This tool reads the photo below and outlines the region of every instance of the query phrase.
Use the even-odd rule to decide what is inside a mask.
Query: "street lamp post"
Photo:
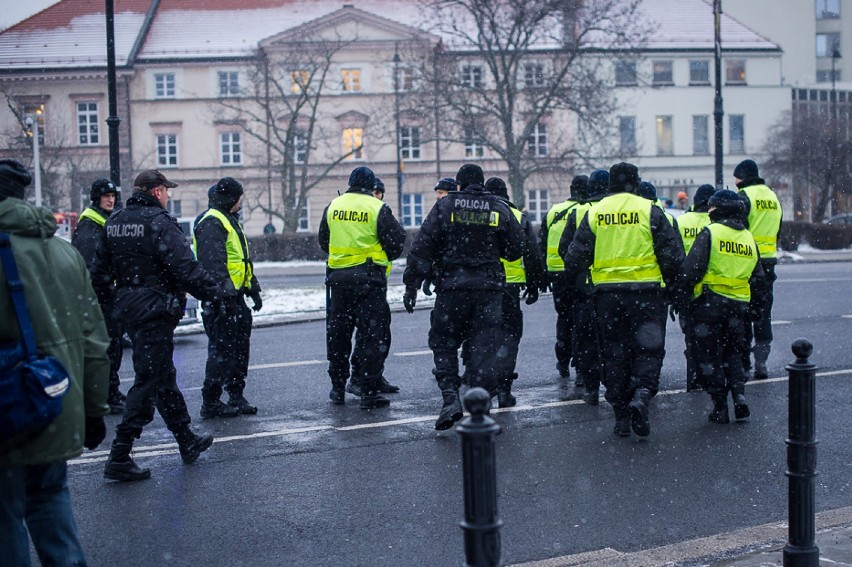
[[[36,115],[28,114],[25,117],[25,124],[29,132],[32,137],[35,191],[35,203],[38,207],[42,206],[42,192],[40,168],[39,138],[38,117],[41,111],[36,111]]]
[[[108,128],[109,148],[109,159],[110,179],[117,187],[121,187],[120,168],[119,131],[120,119],[117,115],[117,95],[114,28],[114,0],[105,0],[107,64],[108,98],[109,115],[106,120]],[[121,207],[119,192],[116,199],[116,206]]]
[[[719,190],[723,189],[723,117],[724,113],[723,108],[722,90],[721,53],[721,0],[714,0],[713,6],[715,27],[715,87],[714,110],[715,142],[715,173],[716,189]]]
[[[837,43],[836,41],[832,46],[831,61],[831,90],[829,103],[831,116],[830,123],[831,131],[830,166],[831,192],[829,201],[829,205],[832,214],[834,213],[835,195],[836,188],[837,170],[836,160],[837,156],[838,135],[837,106],[836,77],[836,60],[841,57]]]
[[[399,81],[399,65],[401,61],[397,48],[395,51],[393,59],[394,67],[393,65],[394,78],[393,83],[394,87],[395,103],[396,153],[396,167],[397,185],[398,207],[398,214],[401,221],[403,214],[403,174],[401,157],[400,138],[400,104]]]

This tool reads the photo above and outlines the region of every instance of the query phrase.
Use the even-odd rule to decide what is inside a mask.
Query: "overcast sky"
[[[58,0],[0,0],[0,27],[4,29],[32,15],[53,4],[57,3]]]

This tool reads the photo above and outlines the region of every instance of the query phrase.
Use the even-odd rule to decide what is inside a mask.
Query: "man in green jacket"
[[[81,454],[83,446],[94,450],[103,440],[106,433],[103,416],[110,411],[107,404],[109,365],[107,354],[108,336],[103,317],[83,259],[71,245],[54,235],[58,227],[49,209],[33,207],[23,201],[24,191],[32,179],[27,169],[15,160],[0,160],[0,230],[10,234],[11,247],[23,285],[28,310],[39,351],[58,359],[70,374],[71,384],[63,400],[63,412],[45,429],[0,454],[0,562],[16,565],[30,565],[28,531],[42,565],[85,565],[85,558],[77,536],[68,487],[66,461]],[[19,341],[18,327],[7,285],[7,276],[0,266],[0,343]]]

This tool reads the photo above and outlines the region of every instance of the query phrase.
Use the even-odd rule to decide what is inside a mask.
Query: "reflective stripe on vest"
[[[703,212],[689,211],[678,218],[678,226],[680,235],[685,249],[687,255],[694,243],[695,239],[702,229],[710,224],[709,213]]]
[[[693,290],[693,296],[698,297],[705,286],[713,292],[725,297],[738,301],[749,302],[751,297],[749,280],[757,262],[757,245],[754,238],[747,229],[737,230],[719,223],[713,223],[707,226],[711,237],[710,252],[706,274]]]
[[[628,193],[618,193],[604,198],[590,209],[587,216],[590,228],[596,236],[594,261],[590,269],[593,284],[656,282],[662,284],[662,275],[655,255],[650,227],[651,207],[655,205],[644,198]]]
[[[78,222],[84,219],[89,219],[101,226],[104,226],[107,218],[102,215],[97,211],[90,207],[85,209],[78,217]]]
[[[391,264],[378,239],[377,230],[377,219],[384,202],[370,195],[358,193],[345,193],[332,201],[328,208],[326,218],[329,229],[329,247],[328,266],[331,270],[353,267],[366,263],[367,258],[371,258],[373,263],[386,267],[386,275],[390,273]]]
[[[514,261],[509,261],[505,259],[501,258],[501,261],[504,267],[507,283],[526,283],[525,271],[522,258]],[[509,205],[510,210],[514,215],[520,225],[523,216],[522,212],[513,206]]]
[[[577,205],[577,202],[569,199],[561,203],[554,205],[548,212],[545,218],[548,229],[548,234],[546,246],[546,257],[547,271],[556,272],[564,271],[564,263],[558,252],[559,243],[566,226],[568,214],[559,214]],[[554,221],[554,219],[557,215],[561,216],[558,220]]]
[[[227,268],[232,282],[236,290],[251,289],[252,271],[251,265],[243,251],[248,251],[248,246],[244,234],[242,234],[242,243],[240,236],[231,224],[230,220],[220,210],[210,208],[199,220],[198,224],[210,217],[217,219],[226,231],[227,235],[225,243],[227,258]],[[197,259],[198,255],[197,241],[193,232],[193,249]]]
[[[775,258],[777,254],[777,237],[782,217],[782,211],[780,203],[774,191],[765,185],[755,185],[747,187],[741,191],[746,193],[750,202],[750,209],[748,217],[749,230],[757,243],[761,258]]]

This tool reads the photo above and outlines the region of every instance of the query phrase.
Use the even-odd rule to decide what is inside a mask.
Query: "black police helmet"
[[[109,194],[117,194],[118,190],[114,183],[108,179],[100,178],[92,183],[90,191],[90,199],[94,204],[98,204],[101,196]]]

